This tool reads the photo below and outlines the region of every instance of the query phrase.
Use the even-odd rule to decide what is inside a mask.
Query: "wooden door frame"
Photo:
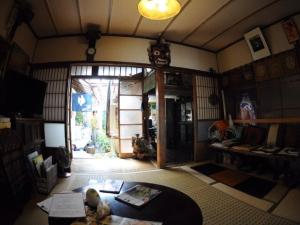
[[[166,165],[166,125],[165,104],[165,98],[164,75],[164,71],[161,69],[157,69],[156,72],[155,76],[156,86],[156,99],[157,105],[156,103],[157,117],[157,167],[160,168],[164,168]]]

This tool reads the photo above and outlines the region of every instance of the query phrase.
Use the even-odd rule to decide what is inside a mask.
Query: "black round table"
[[[92,185],[79,188],[72,191],[77,192],[81,192],[85,193],[88,188],[93,188],[97,190],[102,200],[106,200],[109,204],[111,208],[111,214],[119,216],[143,220],[163,222],[163,225],[201,225],[203,220],[201,211],[199,207],[190,197],[183,193],[174,189],[164,186],[156,184],[149,183],[135,182],[124,182],[120,193],[121,193],[138,184],[144,185],[162,191],[162,193],[140,208],[137,208],[127,204],[119,201],[115,199],[116,194],[99,192],[97,185]],[[49,219],[49,224],[60,224],[62,223],[52,222]]]

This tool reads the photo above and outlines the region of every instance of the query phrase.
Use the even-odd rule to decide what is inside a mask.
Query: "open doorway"
[[[73,158],[111,158],[116,157],[116,140],[118,137],[118,97],[119,83],[118,79],[92,79],[88,78],[86,79],[72,79],[72,91],[71,100],[72,104],[71,111],[71,137],[73,154]]]
[[[167,165],[182,163],[192,161],[194,160],[194,137],[193,114],[193,100],[192,75],[188,74],[179,73],[175,73],[165,72],[165,94],[166,116],[166,161]]]

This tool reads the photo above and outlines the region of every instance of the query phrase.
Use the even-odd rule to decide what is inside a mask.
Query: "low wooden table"
[[[111,208],[111,213],[114,215],[131,218],[143,220],[154,221],[158,221],[163,222],[163,225],[182,225],[186,224],[191,225],[201,225],[203,221],[201,211],[199,207],[190,197],[183,193],[171,188],[165,186],[154,184],[149,183],[133,182],[124,182],[121,193],[134,186],[138,184],[144,185],[153,188],[157,189],[162,191],[162,193],[141,208],[136,208],[115,199],[116,194],[107,193],[99,192],[101,199],[108,201]],[[49,217],[49,225],[61,225],[70,224],[70,219],[69,221],[62,219],[54,219]],[[90,187],[99,190],[98,186],[96,185],[82,187],[72,191],[77,192],[84,192]]]

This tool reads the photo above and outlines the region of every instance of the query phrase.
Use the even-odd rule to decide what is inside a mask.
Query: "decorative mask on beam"
[[[148,53],[149,59],[152,65],[156,67],[162,68],[163,67],[167,67],[169,66],[171,61],[170,54],[169,44],[165,43],[166,42],[162,39],[161,39],[156,42],[156,43],[151,45],[148,49]]]

